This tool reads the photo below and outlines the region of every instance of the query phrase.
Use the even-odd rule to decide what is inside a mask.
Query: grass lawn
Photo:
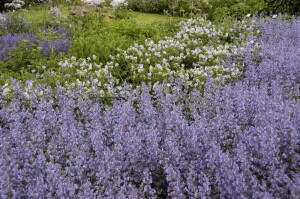
[[[177,18],[159,14],[146,13],[131,11],[127,11],[128,13],[131,17],[130,18],[137,23],[141,25],[156,23],[162,23],[166,22],[183,20],[183,18]],[[31,23],[38,26],[42,24],[49,14],[49,6],[47,5],[40,5],[29,8],[28,10],[24,10],[20,11],[25,15],[27,21]],[[70,11],[72,10],[76,10],[76,6],[72,6],[60,5],[58,7],[62,13],[63,15],[68,16]],[[111,9],[103,9],[99,12],[101,13],[114,14],[114,11]],[[95,12],[93,7],[89,7],[83,6],[81,7],[88,10],[91,12]]]

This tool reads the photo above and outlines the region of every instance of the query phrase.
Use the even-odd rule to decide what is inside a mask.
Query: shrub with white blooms
[[[98,6],[105,2],[105,0],[83,0],[84,4],[85,4],[89,6]]]
[[[126,5],[127,3],[127,1],[125,0],[112,0],[111,5],[113,7],[117,7],[121,5]]]
[[[241,28],[235,31],[233,27],[214,26],[210,21],[200,18],[196,19],[190,19],[180,24],[181,30],[173,37],[168,37],[158,42],[147,40],[144,45],[134,44],[126,50],[120,50],[116,56],[111,56],[111,61],[104,63],[97,63],[92,59],[75,59],[77,58],[68,59],[59,63],[64,74],[72,74],[78,78],[75,84],[83,86],[89,90],[95,87],[103,89],[110,95],[114,95],[122,89],[115,89],[120,86],[125,82],[130,83],[133,85],[140,85],[141,82],[160,82],[171,77],[181,77],[187,86],[202,89],[207,77],[212,76],[219,83],[241,76],[241,62],[232,63],[231,65],[225,64],[227,57],[241,57],[246,48],[256,49],[260,47],[254,38],[250,43],[246,41],[247,34],[253,30],[255,26],[255,22],[246,21],[242,21],[235,25]],[[73,84],[72,79],[67,85]],[[240,47],[239,43],[245,43]],[[229,43],[226,41],[234,41]]]
[[[14,0],[10,3],[5,3],[4,6],[11,9],[18,9],[25,5],[25,2],[21,0]]]

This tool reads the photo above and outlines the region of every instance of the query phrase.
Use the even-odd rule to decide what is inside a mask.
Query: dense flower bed
[[[72,78],[65,83],[65,87],[83,85],[85,89],[91,91],[97,88],[102,90],[103,95],[114,95],[125,90],[121,86],[126,82],[134,86],[141,85],[141,82],[162,82],[167,79],[181,77],[188,86],[202,90],[207,76],[213,76],[216,81],[220,83],[240,76],[242,67],[237,58],[242,56],[246,48],[250,48],[254,51],[260,48],[254,36],[252,40],[246,40],[248,34],[258,35],[259,31],[256,27],[256,19],[246,19],[238,23],[225,26],[218,26],[214,25],[209,21],[202,18],[195,18],[180,23],[181,30],[173,37],[168,37],[164,40],[157,42],[151,40],[147,40],[144,45],[135,44],[126,50],[122,50],[115,56],[111,56],[111,61],[104,63],[99,63],[95,62],[96,54],[86,59],[78,59],[75,57],[60,62],[61,70],[61,74],[72,74]],[[231,65],[225,64],[228,57],[235,58],[236,62]]]
[[[96,86],[93,92],[87,92],[84,85],[65,87],[58,84],[56,89],[39,85],[33,88],[30,80],[26,89],[34,89],[34,92],[25,93],[21,85],[14,83],[13,93],[1,92],[0,97],[0,198],[20,198],[24,197],[51,198],[166,198],[298,198],[300,191],[300,88],[300,37],[298,33],[300,29],[299,19],[288,20],[278,19],[260,20],[256,27],[261,32],[259,37],[250,34],[244,42],[248,44],[239,56],[241,75],[221,86],[213,74],[208,74],[203,85],[205,91],[191,90],[184,77],[177,77],[172,84],[167,82],[153,86],[144,84],[141,88],[129,89],[131,85],[124,86],[129,91],[121,98],[111,99],[111,106],[104,103],[105,99],[98,96],[100,90]],[[230,60],[224,61],[224,67],[232,66],[237,60],[233,55]],[[135,46],[125,52],[138,53],[139,46]],[[155,49],[163,49],[163,43],[153,45]],[[259,41],[260,50],[250,47]],[[157,64],[162,64],[159,59],[154,55]],[[186,38],[179,34],[179,38]],[[6,87],[0,89],[5,92]],[[133,62],[133,66],[139,66]]]

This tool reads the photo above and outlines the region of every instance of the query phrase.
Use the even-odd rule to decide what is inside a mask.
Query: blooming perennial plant
[[[112,0],[111,5],[113,8],[116,8],[122,5],[127,5],[127,4],[126,0]]]
[[[105,2],[105,0],[83,0],[84,4],[85,4],[89,6],[99,6]]]
[[[111,56],[111,61],[104,63],[96,63],[91,58],[83,59],[71,58],[59,63],[65,73],[73,74],[78,78],[75,85],[84,85],[88,90],[95,86],[104,89],[105,91],[112,90],[117,87],[121,88],[124,82],[130,83],[134,85],[140,85],[141,82],[160,82],[171,77],[179,77],[184,79],[186,85],[195,88],[202,89],[208,75],[213,76],[218,83],[223,82],[240,76],[242,63],[234,63],[230,66],[224,63],[227,57],[238,57],[243,54],[247,45],[254,50],[260,47],[255,39],[246,42],[247,32],[252,32],[257,33],[254,26],[256,22],[243,21],[236,25],[239,29],[234,30],[234,27],[227,28],[220,26],[217,27],[210,22],[202,18],[190,19],[189,20],[180,24],[181,30],[173,37],[169,37],[156,43],[152,41],[147,40],[144,45],[135,44],[126,50],[120,52],[115,56]],[[76,82],[67,82],[68,86]],[[243,47],[237,44],[243,42]],[[112,95],[117,93],[113,92],[107,94]]]
[[[58,26],[50,29],[46,29],[38,34],[30,33],[6,34],[0,36],[0,46],[2,47],[0,50],[0,61],[2,61],[4,67],[9,71],[19,72],[22,71],[32,71],[33,74],[37,71],[31,68],[29,53],[33,52],[35,56],[41,55],[43,58],[47,58],[51,56],[60,54],[64,54],[68,52],[69,48],[72,44],[72,37],[70,33],[67,29]],[[44,76],[42,73],[39,77]],[[26,69],[30,68],[30,70]],[[23,62],[21,61],[26,60]]]
[[[36,44],[37,44],[37,40],[34,34],[30,33],[26,34],[25,33],[21,33],[19,34],[8,34],[0,36],[0,47],[1,45],[0,54],[0,61],[6,59],[9,52],[16,47],[17,47],[20,41],[25,40],[31,43]]]
[[[25,2],[21,0],[12,0],[12,2],[10,3],[5,3],[4,6],[10,9],[19,9],[25,5]]]

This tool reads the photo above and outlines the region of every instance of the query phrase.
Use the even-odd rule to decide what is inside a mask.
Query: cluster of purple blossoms
[[[0,197],[5,198],[180,198],[300,198],[300,96],[299,86],[300,74],[300,34],[300,19],[294,19],[290,22],[280,19],[260,22],[262,33],[260,39],[261,51],[257,53],[250,52],[245,54],[243,61],[245,67],[244,76],[224,86],[214,84],[210,77],[205,86],[205,92],[191,91],[179,80],[172,88],[162,84],[154,87],[143,85],[141,91],[135,90],[125,99],[113,99],[111,105],[106,105],[98,98],[88,97],[82,88],[66,90],[58,85],[56,90],[40,85],[36,88],[40,96],[34,93],[25,96],[19,84],[15,83],[13,97],[7,102],[6,97],[0,94]]]
[[[29,41],[30,43],[37,44],[37,40],[34,34],[30,33],[27,33],[11,34],[10,33],[5,35],[0,36],[0,61],[1,61],[7,58],[8,53],[14,48],[18,46],[19,42],[23,40]]]
[[[45,39],[41,42],[40,43],[41,49],[41,53],[45,55],[50,56],[52,52],[52,51],[56,53],[67,53],[69,48],[72,44],[72,37],[71,32],[62,27],[56,27],[50,30],[55,35],[56,39],[52,40],[50,40],[49,35],[47,31],[45,31]]]
[[[35,34],[33,33],[25,33],[11,34],[11,33],[0,36],[0,61],[1,61],[7,58],[8,53],[13,49],[17,47],[18,47],[20,41],[24,41],[25,40],[29,42],[29,44],[34,44],[41,47],[41,52],[43,55],[50,56],[52,52],[57,53],[67,53],[69,48],[72,44],[72,37],[70,31],[69,31],[64,28],[60,27],[57,27],[53,29],[52,28],[51,33],[55,35],[56,39],[52,40],[50,40],[49,35],[50,33],[46,31],[45,36],[43,40],[39,42]]]

